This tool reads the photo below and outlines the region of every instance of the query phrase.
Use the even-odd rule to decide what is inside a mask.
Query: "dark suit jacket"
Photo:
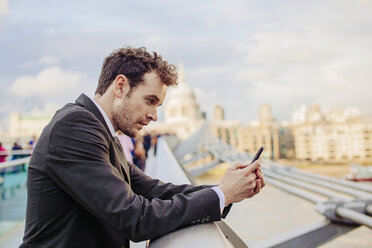
[[[80,247],[129,247],[129,240],[140,241],[154,238],[191,224],[220,220],[219,199],[215,192],[207,186],[174,185],[150,178],[141,171],[137,167],[127,163],[123,153],[117,145],[108,128],[103,117],[92,101],[86,95],[81,95],[74,104],[68,104],[58,111],[42,133],[36,146],[29,164],[28,177],[28,196],[25,235],[21,247]]]

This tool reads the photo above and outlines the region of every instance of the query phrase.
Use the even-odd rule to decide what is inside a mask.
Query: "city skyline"
[[[202,110],[207,112],[209,118],[213,116],[213,106],[218,104],[224,107],[227,119],[239,119],[246,123],[257,119],[259,106],[265,103],[272,105],[273,116],[279,120],[289,120],[295,107],[317,103],[323,107],[358,108],[365,115],[372,115],[370,96],[372,76],[369,69],[372,64],[372,37],[370,32],[372,25],[372,4],[368,1],[264,1],[208,1],[195,4],[185,1],[104,1],[96,1],[94,6],[87,1],[74,2],[70,1],[28,1],[24,2],[0,0],[0,86],[2,90],[0,94],[0,127],[6,124],[10,112],[32,113],[52,111],[73,100],[82,92],[93,94],[103,59],[113,50],[124,45],[145,46],[150,51],[157,51],[174,64],[184,61],[186,80],[194,89]]]
[[[242,151],[253,153],[262,146],[265,150],[263,157],[274,159],[284,158],[289,159],[294,158],[304,160],[333,162],[348,161],[371,161],[372,118],[363,116],[356,108],[324,110],[317,104],[307,107],[303,106],[293,111],[291,121],[278,123],[272,114],[272,107],[268,104],[260,105],[258,120],[245,125],[238,120],[225,120],[223,106],[216,105],[214,109],[214,117],[209,119],[208,124],[216,137],[230,145],[234,146]],[[199,132],[199,128],[205,126],[204,116],[200,110],[200,106],[191,87],[185,80],[182,64],[179,71],[179,87],[173,89],[168,95],[168,99],[164,104],[164,122],[154,123],[144,128],[143,132],[154,133],[173,133],[181,139],[187,139]],[[25,116],[18,113],[12,113],[9,124],[9,132],[3,137],[10,138],[30,137],[34,135],[38,137],[51,118],[51,116]]]

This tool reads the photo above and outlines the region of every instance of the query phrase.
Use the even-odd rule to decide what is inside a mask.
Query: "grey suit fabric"
[[[220,221],[219,199],[215,192],[207,186],[175,185],[150,178],[141,171],[137,167],[127,163],[121,146],[116,144],[100,112],[94,104],[86,95],[82,94],[74,103],[68,104],[58,111],[46,127],[41,135],[30,160],[28,174],[28,197],[25,233],[23,241],[20,247],[80,247],[129,247],[129,240],[140,241],[155,238],[182,227],[202,222]]]

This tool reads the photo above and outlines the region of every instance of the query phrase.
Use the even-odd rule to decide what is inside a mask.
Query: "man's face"
[[[143,78],[143,82],[138,85],[119,102],[117,102],[114,106],[112,118],[113,125],[116,131],[120,130],[127,135],[131,137],[136,137],[139,130],[141,130],[143,126],[148,125],[150,121],[157,121],[157,107],[161,105],[165,97],[167,87],[163,84],[155,72],[145,73]]]

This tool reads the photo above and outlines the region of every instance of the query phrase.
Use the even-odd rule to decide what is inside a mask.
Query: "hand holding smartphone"
[[[253,163],[258,159],[259,159],[260,156],[264,149],[263,147],[260,147],[253,159],[251,163],[251,164]],[[265,185],[265,183],[262,177],[261,181],[262,180],[263,188]],[[259,177],[257,173],[257,168],[255,171],[256,176]]]

